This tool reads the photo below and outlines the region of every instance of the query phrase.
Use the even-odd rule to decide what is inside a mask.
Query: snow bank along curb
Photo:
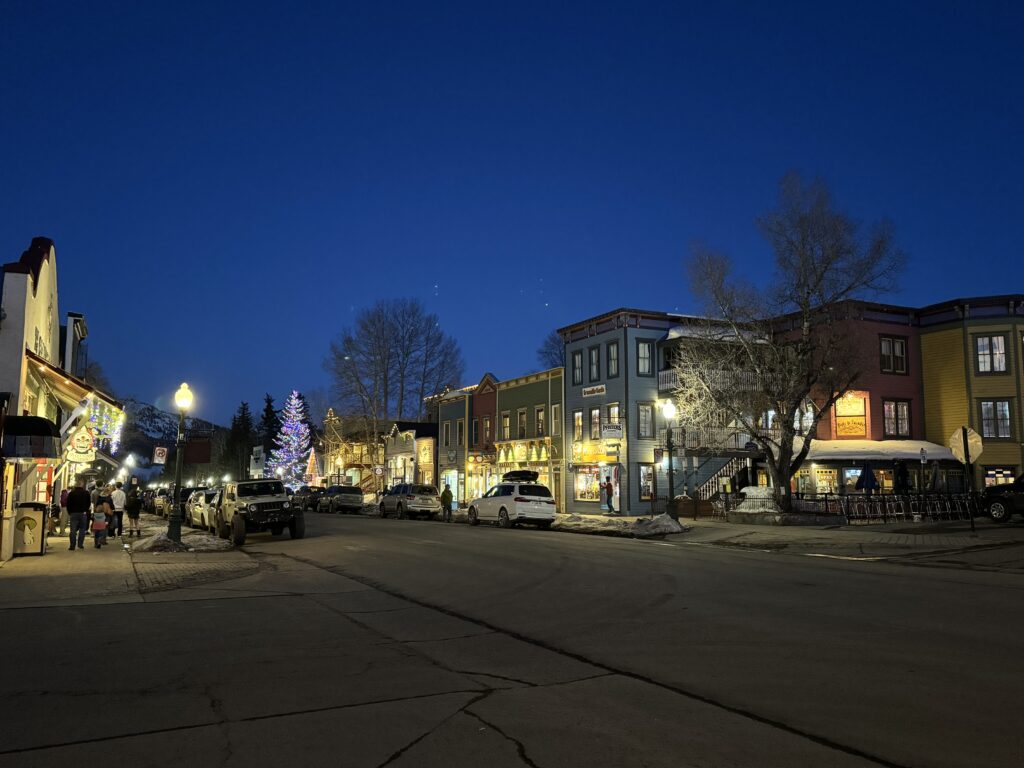
[[[147,538],[131,543],[131,552],[220,552],[233,550],[235,546],[228,540],[223,540],[201,531],[187,531],[183,530],[181,542],[177,543],[169,539],[166,532],[161,532]]]

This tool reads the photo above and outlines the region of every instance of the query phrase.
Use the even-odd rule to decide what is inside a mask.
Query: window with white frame
[[[583,439],[583,410],[577,410],[573,412],[573,438],[575,441],[579,441]]]
[[[557,436],[561,434],[560,404],[552,404],[551,409],[551,433],[553,436]]]
[[[885,437],[895,437],[910,438],[910,400],[883,400],[883,432]]]
[[[537,437],[543,437],[545,434],[546,408],[542,405],[535,406],[535,428]]]
[[[653,362],[654,342],[646,340],[639,340],[637,343],[637,374],[640,376],[654,376]]]
[[[638,437],[643,438],[652,438],[655,436],[654,417],[654,403],[638,403],[638,417],[637,421],[638,429]]]
[[[589,363],[589,382],[595,382],[600,380],[600,349],[597,345],[588,349]]]
[[[444,421],[442,428],[442,445],[445,447],[449,447],[451,443],[451,421]]]
[[[572,381],[575,386],[583,383],[583,370],[582,368],[583,356],[582,350],[577,350],[572,353]]]
[[[501,430],[502,440],[507,440],[511,438],[510,417],[510,412],[506,411],[501,413]]]
[[[601,410],[598,406],[590,409],[590,439],[595,440],[600,438],[601,416]]]
[[[607,378],[614,378],[618,376],[619,368],[619,346],[617,341],[608,342],[606,351],[607,363]]]

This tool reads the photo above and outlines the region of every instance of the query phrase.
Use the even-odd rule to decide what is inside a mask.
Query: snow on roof
[[[928,461],[937,460],[956,460],[951,451],[946,447],[926,441],[914,440],[813,440],[807,458],[810,462],[821,461],[852,460],[859,461],[869,460],[890,461],[898,459],[919,461],[922,447],[926,452]]]

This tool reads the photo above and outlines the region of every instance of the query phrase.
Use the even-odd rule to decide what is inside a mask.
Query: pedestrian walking
[[[442,506],[443,517],[443,521],[449,523],[452,521],[452,509],[453,495],[450,486],[450,484],[446,483],[440,497]]]
[[[128,519],[129,537],[134,535],[141,538],[140,521],[140,517],[142,506],[142,500],[137,487],[132,487],[126,496],[125,509]]]
[[[605,483],[601,484],[601,489],[605,491],[608,510],[609,514],[614,514],[615,510],[613,504],[613,493],[614,487],[609,476],[605,476]]]
[[[105,497],[101,497],[99,502],[93,510],[90,528],[94,535],[94,545],[97,549],[102,547],[106,543],[107,537],[107,531],[109,524],[107,517],[107,513],[110,508]]]
[[[123,483],[118,481],[111,497],[113,509],[113,514],[109,531],[110,535],[123,538],[123,520],[125,511],[126,499],[126,495],[123,489]]]
[[[69,521],[67,501],[69,494],[69,490],[65,487],[61,492],[59,499],[60,512],[59,515],[59,532],[61,536],[65,535]]]
[[[97,499],[93,509],[93,522],[92,531],[97,534],[96,546],[98,548],[107,543],[108,539],[109,526],[112,515],[113,506],[111,497],[112,489],[109,485],[97,490]],[[102,525],[96,526],[97,516]]]
[[[69,550],[80,549],[84,547],[84,542],[86,537],[91,500],[90,494],[84,487],[84,482],[79,480],[67,496],[67,507],[70,530],[70,543]]]

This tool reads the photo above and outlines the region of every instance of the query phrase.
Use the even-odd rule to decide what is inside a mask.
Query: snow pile
[[[655,516],[657,517],[636,520],[633,527],[634,532],[637,537],[671,534],[683,532],[688,529],[666,513]]]
[[[590,534],[629,537],[641,538],[685,532],[687,528],[671,518],[666,512],[653,518],[642,518],[636,519],[609,517],[570,515],[559,514],[552,526],[552,530]]]
[[[181,543],[177,543],[168,538],[166,532],[162,532],[137,542],[132,543],[131,551],[144,552],[208,552],[225,551],[233,549],[231,542],[200,532],[183,532]]]

